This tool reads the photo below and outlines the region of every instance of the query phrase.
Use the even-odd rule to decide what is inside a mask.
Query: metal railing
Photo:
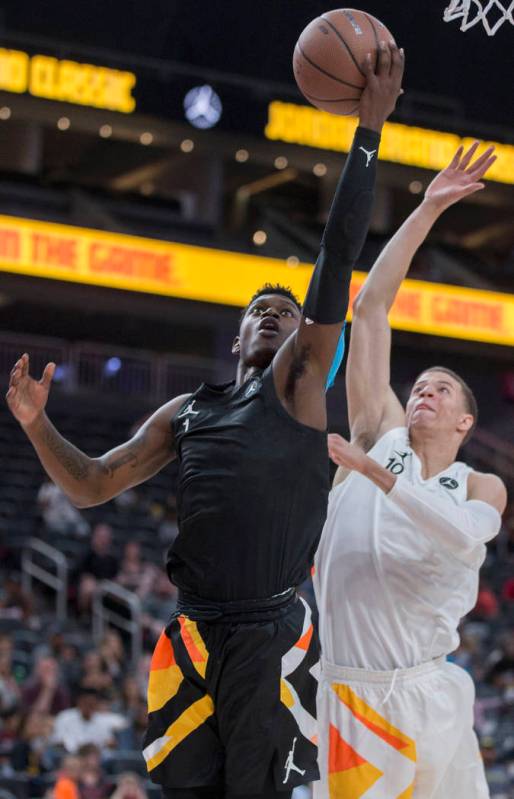
[[[22,552],[22,582],[23,588],[27,593],[31,592],[32,580],[37,580],[55,591],[56,597],[56,614],[59,621],[65,621],[67,614],[68,564],[65,556],[55,548],[37,538],[30,538]],[[41,555],[55,565],[55,573],[36,561],[37,554]]]
[[[217,368],[213,362],[205,359],[175,355],[161,355],[150,351],[86,342],[69,343],[65,340],[0,331],[0,377],[6,380],[16,360],[26,351],[30,354],[30,370],[35,377],[39,377],[48,361],[53,361],[58,365],[52,382],[66,393],[87,392],[100,392],[104,395],[143,396],[152,402],[164,401],[173,396],[193,391],[203,382],[216,382]]]
[[[476,464],[478,466],[501,476],[510,487],[514,487],[514,445],[494,434],[477,427],[472,438],[466,445],[466,454],[470,456]]]
[[[104,580],[99,583],[93,596],[92,617],[92,630],[95,643],[99,644],[108,626],[113,626],[129,634],[131,639],[131,659],[133,667],[137,664],[142,652],[142,628],[141,619],[142,613],[141,602],[138,596],[134,593],[109,580]],[[105,601],[108,597],[114,605],[118,605],[121,611],[105,605]],[[122,614],[122,609],[128,612],[128,616]]]

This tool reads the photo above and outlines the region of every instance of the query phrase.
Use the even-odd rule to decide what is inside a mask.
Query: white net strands
[[[505,22],[509,22],[514,25],[514,1],[502,0],[451,0],[444,13],[444,21],[449,22],[461,19],[460,30],[465,32],[477,24],[482,23],[488,35],[493,36]]]

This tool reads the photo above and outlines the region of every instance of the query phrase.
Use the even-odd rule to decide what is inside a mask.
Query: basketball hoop
[[[460,0],[452,0],[444,12],[444,22],[450,22],[461,18],[460,30],[465,32],[481,21],[489,37],[493,36],[506,21],[514,25],[514,0]]]

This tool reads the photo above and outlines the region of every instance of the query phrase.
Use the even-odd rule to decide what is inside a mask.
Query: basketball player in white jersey
[[[323,658],[318,703],[321,781],[314,785],[317,799],[486,799],[489,795],[473,725],[474,686],[468,674],[445,658],[458,644],[457,624],[476,602],[479,569],[486,555],[485,543],[498,533],[507,496],[503,482],[495,475],[478,473],[456,459],[458,450],[471,433],[477,418],[476,404],[470,389],[456,373],[435,366],[416,377],[405,411],[389,385],[391,334],[387,316],[414,254],[443,210],[462,198],[484,187],[480,180],[495,159],[491,148],[473,162],[478,142],[464,154],[461,147],[450,164],[430,185],[423,201],[381,253],[355,303],[347,375],[347,388],[351,443],[336,435],[329,436],[329,454],[339,466],[330,497],[328,515],[316,558],[314,582],[320,617],[320,632]]]

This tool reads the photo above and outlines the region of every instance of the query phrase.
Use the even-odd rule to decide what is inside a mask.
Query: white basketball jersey
[[[320,616],[320,632],[323,655],[327,661],[342,666],[380,670],[411,667],[453,651],[459,644],[457,629],[460,619],[475,606],[478,589],[478,570],[485,557],[485,545],[478,544],[473,568],[462,562],[432,538],[429,525],[425,529],[415,528],[403,512],[377,487],[368,479],[356,472],[352,473],[330,493],[328,514],[315,561],[314,585]],[[433,494],[450,497],[458,506],[467,500],[467,477],[473,470],[462,462],[456,462],[442,472],[426,480],[422,478],[420,460],[411,448],[407,428],[396,428],[385,434],[367,454],[402,480],[407,480]]]

